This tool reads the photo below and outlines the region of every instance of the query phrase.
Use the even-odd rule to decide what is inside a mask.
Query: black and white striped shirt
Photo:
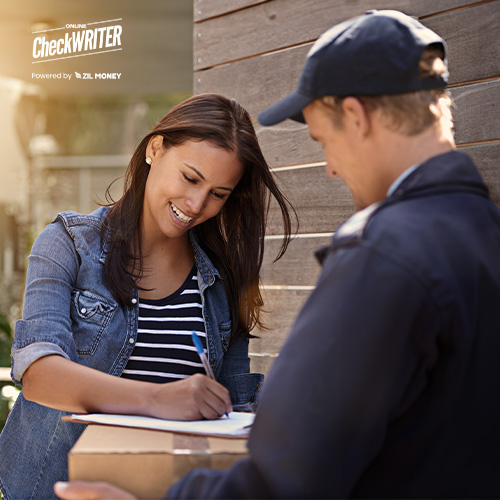
[[[139,299],[138,335],[135,347],[123,372],[123,377],[149,382],[164,383],[186,378],[196,373],[205,373],[202,364],[192,341],[191,331],[196,331],[206,351],[206,336],[202,310],[201,298],[196,271],[194,266],[189,275],[183,284],[177,291],[163,299],[155,300]]]

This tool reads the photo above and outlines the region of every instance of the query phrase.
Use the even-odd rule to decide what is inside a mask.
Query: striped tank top
[[[206,351],[206,336],[202,310],[201,295],[199,289],[195,265],[182,286],[174,293],[160,300],[139,299],[138,337],[135,347],[123,372],[122,377],[150,382],[163,383],[186,378],[196,373],[205,373],[201,361],[193,344],[191,334],[193,330],[198,334]]]

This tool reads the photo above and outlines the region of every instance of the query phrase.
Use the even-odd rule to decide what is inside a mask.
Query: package
[[[202,467],[225,470],[238,460],[248,455],[247,438],[229,438],[192,435],[162,431],[91,424],[85,430],[68,454],[69,480],[106,481],[126,490],[141,499],[159,499],[164,496],[168,488],[192,469]]]

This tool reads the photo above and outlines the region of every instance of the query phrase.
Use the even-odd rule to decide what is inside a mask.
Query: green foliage
[[[0,395],[0,432],[4,426],[8,416],[19,394],[20,390],[10,383],[0,382],[0,388],[1,386]]]
[[[9,367],[11,363],[10,355],[11,347],[13,342],[12,329],[9,322],[4,314],[0,313],[0,367]],[[11,407],[12,401],[10,397],[4,397],[2,392],[0,392],[0,430],[2,429]],[[9,384],[0,381],[0,389]]]
[[[59,154],[67,155],[131,154],[144,135],[175,105],[191,95],[185,91],[176,93],[156,95],[126,95],[106,96],[87,98],[83,97],[67,100],[55,98],[45,100],[41,105],[47,120],[47,133],[55,138],[60,149]]]
[[[11,365],[10,355],[11,347],[13,342],[12,329],[9,322],[4,314],[0,313],[0,367],[7,367]]]

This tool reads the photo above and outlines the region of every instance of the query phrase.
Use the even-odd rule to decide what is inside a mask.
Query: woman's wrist
[[[164,416],[165,410],[165,406],[168,406],[168,394],[171,388],[167,386],[173,383],[167,384],[162,384],[147,382],[141,382],[141,387],[136,390],[136,396],[138,396],[138,410],[141,415],[150,417],[161,418]],[[161,408],[158,407],[160,400],[161,402]]]

